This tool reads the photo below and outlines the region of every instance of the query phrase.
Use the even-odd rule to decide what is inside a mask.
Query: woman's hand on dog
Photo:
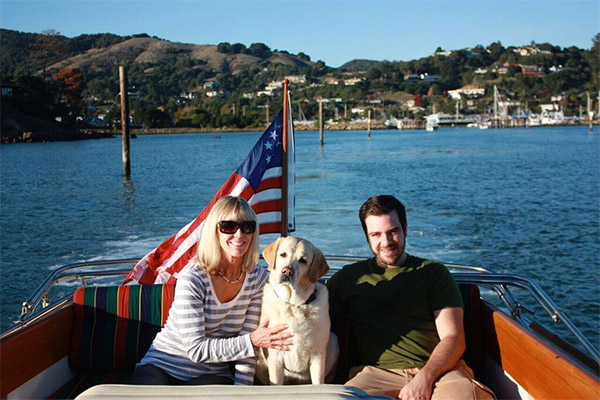
[[[289,346],[294,342],[289,339],[294,335],[288,332],[284,332],[288,327],[288,325],[280,325],[270,328],[269,327],[269,320],[264,320],[255,331],[250,334],[251,341],[254,347],[270,348],[278,350],[287,351],[289,350]]]

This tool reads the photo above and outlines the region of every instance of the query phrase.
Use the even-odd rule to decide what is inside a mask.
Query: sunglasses
[[[235,234],[239,228],[243,234],[251,234],[255,232],[256,228],[256,221],[245,221],[240,223],[233,221],[220,221],[218,224],[219,231],[224,234]]]

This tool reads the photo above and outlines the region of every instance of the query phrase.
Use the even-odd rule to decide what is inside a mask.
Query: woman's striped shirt
[[[216,296],[209,274],[192,261],[179,274],[173,302],[166,324],[157,335],[147,353],[138,365],[151,364],[160,368],[175,378],[186,381],[205,374],[231,376],[229,362],[235,362],[235,372],[234,381],[236,385],[242,384],[249,385],[253,383],[256,361],[254,349],[249,335],[258,327],[261,309],[263,288],[268,278],[268,272],[258,265],[252,272],[246,274],[244,282],[237,296],[227,303],[221,303]]]

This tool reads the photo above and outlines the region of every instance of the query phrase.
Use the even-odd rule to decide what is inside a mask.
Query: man
[[[389,395],[404,400],[412,399],[449,398],[462,399],[494,398],[473,379],[473,373],[461,357],[466,348],[463,324],[463,305],[459,290],[447,268],[441,264],[409,255],[405,251],[408,227],[404,205],[393,196],[381,195],[369,198],[360,208],[359,217],[369,245],[375,257],[346,266],[328,280],[332,326],[334,332],[341,328],[341,320],[347,318],[356,347],[357,364],[350,369],[350,380],[345,384],[360,388],[371,394]]]

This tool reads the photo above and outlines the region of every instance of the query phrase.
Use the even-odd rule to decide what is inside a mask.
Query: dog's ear
[[[280,243],[285,237],[280,237],[275,241],[269,244],[263,251],[263,257],[268,265],[268,270],[271,271],[274,269],[277,255],[278,248]]]
[[[310,282],[316,283],[320,277],[324,276],[330,269],[325,257],[319,249],[314,248],[314,258],[310,266],[308,274]]]

